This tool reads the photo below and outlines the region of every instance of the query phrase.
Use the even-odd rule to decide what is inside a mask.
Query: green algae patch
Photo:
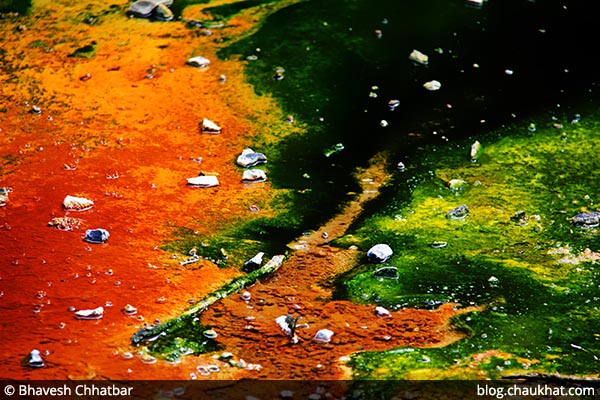
[[[200,315],[209,307],[216,302],[247,287],[262,278],[271,274],[281,266],[284,259],[284,255],[276,255],[261,267],[243,276],[234,279],[203,298],[180,315],[165,322],[145,327],[137,331],[131,338],[132,345],[143,346],[144,350],[160,356],[171,362],[176,362],[183,356],[191,354],[198,354],[217,350],[221,348],[216,340],[218,333],[200,324]]]
[[[448,302],[486,307],[483,311],[459,316],[455,321],[469,332],[467,338],[441,349],[412,349],[408,355],[402,349],[354,354],[351,365],[357,379],[411,379],[415,377],[440,379],[450,367],[455,378],[466,379],[472,377],[473,368],[484,377],[497,378],[514,373],[549,372],[586,375],[596,373],[600,357],[599,289],[597,277],[600,243],[597,227],[579,228],[571,222],[578,213],[595,211],[598,159],[590,155],[600,141],[594,134],[598,128],[597,115],[580,121],[537,121],[537,132],[529,132],[525,126],[515,125],[477,138],[483,146],[481,155],[475,163],[469,159],[470,140],[432,152],[428,149],[422,150],[423,173],[413,181],[409,201],[405,193],[406,182],[397,181],[397,192],[386,206],[361,221],[349,234],[334,243],[340,247],[354,245],[365,251],[376,243],[387,243],[395,254],[383,264],[369,264],[366,259],[353,270],[338,279],[336,296],[364,304],[376,304],[395,309],[404,307],[433,308]],[[397,279],[382,277],[375,271],[383,266],[397,268]],[[462,205],[468,207],[468,214],[453,219],[451,211]],[[461,180],[460,188],[453,187],[451,180]]]

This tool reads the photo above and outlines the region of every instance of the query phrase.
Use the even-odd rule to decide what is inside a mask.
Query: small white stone
[[[334,333],[334,332],[328,329],[320,329],[316,334],[314,338],[314,342],[315,341],[323,343],[329,343]]]

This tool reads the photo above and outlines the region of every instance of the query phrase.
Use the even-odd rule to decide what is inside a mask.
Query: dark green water
[[[31,7],[31,0],[0,0],[0,13],[11,12],[17,12],[22,15],[26,15]]]
[[[346,192],[357,189],[350,175],[355,166],[364,164],[375,151],[389,149],[408,165],[419,163],[413,157],[416,147],[426,144],[452,145],[454,140],[494,130],[503,124],[519,121],[542,110],[565,112],[592,98],[597,68],[583,55],[588,52],[588,38],[594,36],[592,16],[580,2],[489,1],[480,9],[455,0],[421,2],[332,0],[328,1],[307,1],[283,9],[271,16],[257,33],[224,49],[219,56],[226,58],[256,55],[259,59],[247,62],[247,74],[259,93],[271,93],[279,100],[282,108],[310,127],[307,135],[287,139],[271,152],[275,155],[269,167],[270,178],[279,188],[312,189],[297,202],[296,214],[300,229],[315,227],[337,210]],[[416,66],[407,58],[414,48],[429,55],[429,66]],[[443,83],[440,91],[430,93],[421,86],[433,78]],[[324,150],[340,142],[345,149],[329,157],[323,157]],[[250,4],[246,1],[237,3],[225,10],[213,9],[216,15],[229,14],[231,7],[243,9]],[[389,99],[400,99],[401,106],[392,113],[387,106]],[[271,79],[279,66],[285,69],[284,80]],[[378,124],[383,118],[390,123],[385,129]],[[374,34],[377,28],[383,32],[380,39]]]

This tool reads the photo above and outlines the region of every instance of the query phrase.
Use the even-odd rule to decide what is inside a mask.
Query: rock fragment
[[[328,329],[321,329],[315,334],[314,341],[322,343],[329,343],[331,340],[332,335],[333,337],[334,332]]]
[[[246,183],[257,182],[263,182],[267,180],[266,174],[263,170],[257,169],[252,169],[244,171],[242,178],[242,182]]]
[[[483,152],[483,148],[479,141],[475,141],[472,145],[470,151],[471,162],[475,162],[482,156]]]
[[[0,187],[0,207],[5,206],[9,199],[8,192],[9,194],[9,190],[6,188],[2,187],[1,189]]]
[[[42,358],[39,350],[35,349],[33,349],[30,353],[28,357],[28,366],[32,367],[33,368],[39,368],[44,367],[44,362]]]
[[[415,49],[410,53],[409,58],[412,61],[418,64],[425,65],[429,64],[428,63],[428,56],[419,51]]]
[[[572,222],[575,226],[579,227],[588,228],[596,227],[600,225],[600,212],[590,212],[588,213],[582,213],[578,214],[572,218]]]
[[[186,64],[199,68],[205,68],[209,66],[210,62],[210,60],[202,56],[196,56],[189,58],[186,63]]]
[[[236,161],[238,165],[246,168],[248,167],[252,167],[257,165],[262,164],[267,162],[267,157],[263,153],[259,153],[249,148],[245,148],[242,152],[238,157]]]
[[[68,195],[63,199],[63,206],[65,210],[70,211],[83,211],[91,209],[95,203],[93,201],[83,197],[80,197]]]
[[[430,91],[436,91],[440,89],[441,88],[441,84],[440,82],[436,80],[432,80],[425,83],[423,85],[424,88]]]
[[[194,177],[186,179],[189,186],[203,188],[207,188],[217,186],[219,185],[219,181],[217,176],[207,175],[203,175]]]
[[[95,228],[97,229],[90,229],[86,230],[84,240],[89,243],[100,244],[105,243],[108,239],[110,235],[108,231],[104,229],[100,228]]]
[[[219,126],[209,119],[203,118],[203,119],[200,125],[201,132],[206,133],[215,134],[219,134],[221,131],[221,127]]]
[[[99,307],[95,309],[88,309],[80,310],[75,312],[74,316],[76,319],[85,320],[95,320],[100,319],[103,317],[104,309],[103,307]]]
[[[367,257],[370,262],[377,263],[382,263],[386,261],[393,255],[393,251],[389,245],[385,244],[377,244],[368,250]]]
[[[259,252],[253,257],[244,263],[243,268],[242,268],[244,272],[251,272],[257,270],[261,265],[263,261],[264,252]]]

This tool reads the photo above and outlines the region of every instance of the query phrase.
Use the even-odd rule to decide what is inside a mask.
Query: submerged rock
[[[245,272],[251,272],[257,270],[261,265],[263,261],[264,252],[259,252],[253,257],[244,263],[242,270]]]
[[[87,320],[92,320],[101,319],[103,316],[104,309],[103,307],[99,307],[95,309],[88,309],[80,310],[75,312],[74,316],[76,319]]]
[[[44,362],[42,358],[39,350],[35,349],[33,349],[30,353],[28,357],[28,363],[27,361],[28,366],[32,367],[33,368],[39,368],[44,367]]]
[[[262,164],[267,162],[267,157],[262,153],[256,152],[249,148],[245,148],[242,152],[238,157],[236,161],[239,166],[246,167],[252,167],[257,165]]]
[[[216,124],[212,121],[205,118],[204,117],[200,125],[201,132],[206,133],[215,134],[219,134],[221,131],[221,127]]]
[[[187,179],[187,185],[195,187],[207,188],[212,187],[220,185],[218,179],[216,176],[206,175],[202,175],[194,177]]]
[[[578,214],[572,218],[572,221],[575,226],[580,227],[589,228],[596,227],[600,225],[600,212],[590,212],[588,213],[582,213]]]
[[[392,279],[397,279],[399,278],[398,269],[395,267],[383,267],[376,270],[373,275],[374,277]]]
[[[86,230],[84,240],[87,242],[97,244],[105,243],[108,239],[110,235],[108,231],[104,229],[100,228],[96,228],[98,229],[90,229]]]
[[[195,56],[187,60],[186,64],[196,67],[201,68],[206,68],[210,64],[210,60],[204,57],[200,56]]]
[[[415,49],[410,53],[409,58],[412,61],[419,64],[423,65],[427,65],[428,63],[428,56],[419,51]]]
[[[439,249],[443,248],[447,246],[447,242],[443,241],[433,241],[430,246],[435,249]]]
[[[382,263],[386,261],[393,255],[393,251],[389,245],[385,244],[377,244],[370,249],[367,253],[367,257],[370,262],[377,263]]]
[[[467,206],[463,204],[447,212],[446,217],[448,219],[454,220],[458,219],[462,219],[466,217],[469,213],[469,210]]]
[[[242,178],[242,182],[246,183],[253,182],[263,182],[267,180],[266,174],[263,170],[255,169],[252,169],[244,171]]]
[[[512,216],[510,218],[511,221],[516,223],[521,226],[523,226],[527,225],[528,218],[525,211],[523,210],[519,210]]]

